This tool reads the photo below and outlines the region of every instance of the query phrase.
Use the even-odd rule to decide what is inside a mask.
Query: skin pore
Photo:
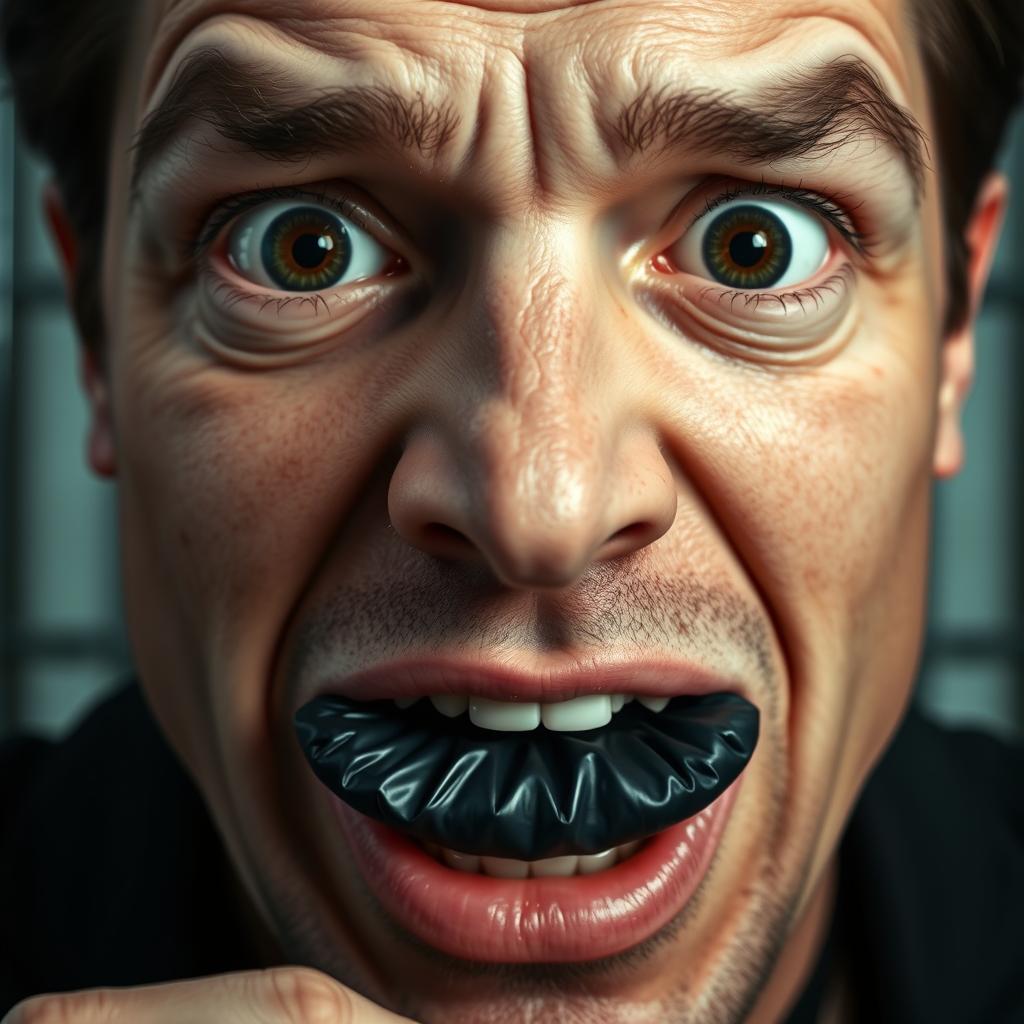
[[[753,106],[789,75],[855,57],[931,136],[926,85],[899,2],[688,0],[545,2],[154,0],[141,13],[118,108],[104,263],[105,367],[87,360],[93,469],[119,481],[126,608],[141,682],[162,727],[202,789],[265,932],[266,954],[321,968],[385,1006],[427,1022],[776,1022],[793,1003],[813,966],[834,902],[836,844],[862,784],[907,707],[922,635],[931,480],[959,468],[959,411],[971,376],[971,325],[944,339],[939,179],[926,160],[919,183],[893,146],[862,130],[765,164],[705,137],[624,155],[622,110],[672,87]],[[345,843],[295,743],[290,718],[329,669],[342,675],[411,652],[462,654],[531,669],[662,655],[737,678],[761,710],[761,736],[710,871],[680,917],[638,949],[596,964],[471,965],[423,947],[382,916],[353,870]],[[135,182],[132,143],[188,58],[205,49],[268,68],[265,93],[303,102],[341,86],[386,87],[447,117],[405,126],[403,149],[322,139],[303,159],[273,159],[247,149],[202,112],[154,152]],[[226,249],[232,225],[252,212],[224,201],[270,189],[258,201],[342,204],[377,273],[300,302],[245,277]],[[684,240],[725,196],[781,203],[828,254],[806,279],[753,303],[689,263]],[[981,295],[1005,191],[993,178],[972,221],[971,294]],[[212,218],[222,226],[196,250]]]

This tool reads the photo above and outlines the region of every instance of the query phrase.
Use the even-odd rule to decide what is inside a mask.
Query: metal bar
[[[951,659],[955,660],[978,659],[1006,660],[1015,663],[1024,658],[1024,638],[1011,630],[959,630],[953,629],[929,634],[926,640],[924,651],[925,660]]]
[[[1024,200],[1018,192],[1024,181],[1024,123],[1019,113],[1006,168],[1015,185],[1004,231],[1004,248],[1009,264],[1009,273],[1002,274],[996,293],[997,300],[1005,296],[1006,310],[1012,316],[1017,343],[1011,345],[1011,380],[1019,382],[1024,374],[1024,354],[1020,345],[1024,342],[1024,290],[1019,287],[1020,274],[1024,269]],[[1017,400],[1013,405],[1012,422],[1007,425],[1007,442],[1011,447],[1007,464],[1010,498],[1018,523],[1024,510],[1024,487],[1017,454],[1024,449],[1024,404]],[[1014,633],[1019,639],[1024,632],[1024,541],[1019,530],[1011,530],[1011,536],[996,541],[1006,546],[1014,571],[1012,592]],[[1018,727],[1024,732],[1024,641],[1019,640],[1013,662],[1013,678],[1022,681],[1011,697],[1013,715]]]
[[[46,628],[48,629],[14,631],[12,636],[8,638],[10,649],[6,655],[22,662],[42,658],[49,659],[101,658],[126,666],[131,660],[130,651],[122,632],[117,629],[63,628]]]
[[[1014,286],[1004,277],[990,284],[985,293],[985,308],[993,308],[1001,306],[1024,313],[1024,289]],[[1020,252],[1019,245],[1015,251]],[[1016,232],[1018,238],[1020,233]]]
[[[8,100],[0,103],[0,180],[5,186],[0,192],[0,276],[3,291],[0,295],[0,629],[0,735],[13,730],[19,707],[19,663],[10,644],[18,613],[18,482],[17,421],[18,415],[16,377],[17,365],[16,329],[13,293],[16,282],[15,241],[16,184],[13,104]]]
[[[31,280],[23,278],[18,283],[19,298],[23,305],[35,308],[57,306],[65,306],[66,300],[63,283],[59,278],[37,277]]]

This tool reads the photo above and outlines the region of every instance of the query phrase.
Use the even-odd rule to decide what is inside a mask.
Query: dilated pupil
[[[300,236],[293,244],[292,251],[292,258],[296,264],[304,269],[314,269],[320,266],[329,256],[334,247],[333,241],[328,235],[309,233]]]
[[[736,233],[729,242],[729,253],[731,258],[736,265],[746,268],[754,267],[765,258],[769,243],[765,234],[760,231],[744,231]]]

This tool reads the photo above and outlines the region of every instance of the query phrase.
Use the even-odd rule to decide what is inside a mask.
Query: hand
[[[287,967],[225,975],[138,988],[108,988],[33,997],[16,1005],[0,1024],[195,1024],[413,1024],[406,1018],[398,1016],[374,1004],[324,974],[308,968]]]

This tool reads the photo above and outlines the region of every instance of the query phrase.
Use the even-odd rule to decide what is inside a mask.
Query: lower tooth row
[[[592,874],[605,870],[635,853],[642,841],[636,841],[593,855],[574,855],[531,861],[506,858],[470,855],[431,844],[425,844],[429,853],[451,867],[465,872],[483,874],[496,878],[523,879],[530,877],[565,877]]]

